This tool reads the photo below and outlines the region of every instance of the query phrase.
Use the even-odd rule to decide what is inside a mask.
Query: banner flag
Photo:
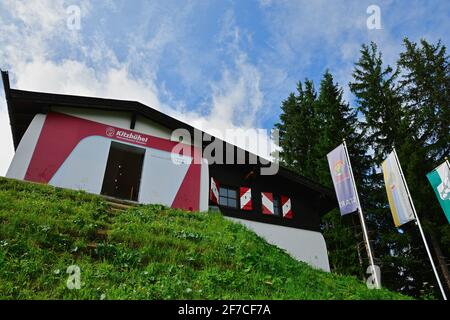
[[[351,213],[358,210],[358,205],[355,190],[356,190],[351,177],[349,166],[344,145],[341,144],[327,155],[330,172],[332,176],[334,186],[341,214],[344,215]]]
[[[213,203],[218,204],[219,204],[219,184],[215,179],[211,177],[210,192],[210,199]]]
[[[426,175],[436,195],[449,223],[450,223],[450,167],[447,161],[442,164]]]
[[[398,227],[410,221],[415,220],[414,211],[410,202],[404,181],[402,178],[399,166],[394,152],[391,152],[382,164],[383,175],[390,208],[394,221],[395,226]]]

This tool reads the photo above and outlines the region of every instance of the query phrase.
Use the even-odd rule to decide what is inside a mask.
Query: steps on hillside
[[[141,204],[137,202],[133,201],[120,199],[108,196],[102,195],[102,196],[106,201],[107,204],[109,208],[109,213],[113,215],[119,214],[124,211],[130,208],[140,206]]]
[[[128,200],[116,198],[110,196],[102,195],[103,198],[109,203],[121,205],[126,206],[128,208],[132,206],[136,206],[140,205],[140,203],[135,201]]]
[[[122,212],[130,208],[139,206],[140,204],[137,202],[127,200],[119,199],[112,197],[101,195],[106,201],[108,208],[109,213],[112,215],[110,218],[114,215],[120,214]],[[87,244],[87,250],[97,250],[97,241],[103,241],[107,239],[109,230],[108,226],[102,226],[95,231],[94,241]]]
[[[122,204],[109,201],[107,201],[107,203],[110,207],[112,210],[117,211],[121,211],[126,210],[132,207],[136,207],[135,206]]]

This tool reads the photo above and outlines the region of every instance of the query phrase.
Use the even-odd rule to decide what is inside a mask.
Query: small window
[[[273,195],[273,201],[274,215],[276,216],[280,216],[282,215],[281,205],[281,201],[279,196],[275,195]]]
[[[223,206],[229,207],[236,208],[238,207],[237,190],[232,188],[220,186],[219,193],[219,204]]]

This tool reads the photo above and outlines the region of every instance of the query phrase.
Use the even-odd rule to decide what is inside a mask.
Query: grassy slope
[[[200,298],[211,299],[401,299],[406,297],[384,290],[368,290],[363,283],[354,278],[335,275],[315,270],[303,263],[299,263],[277,248],[268,244],[242,226],[228,221],[216,213],[189,213],[156,205],[134,208],[116,215],[111,214],[102,198],[84,193],[4,179],[0,177],[0,298],[39,299],[192,299]],[[77,264],[81,269],[81,290],[70,290],[66,288],[67,266]]]

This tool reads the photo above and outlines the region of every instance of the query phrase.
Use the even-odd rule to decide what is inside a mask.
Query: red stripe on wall
[[[275,214],[273,212],[273,210],[271,210],[264,205],[264,201],[262,199],[262,213],[264,214],[271,215]],[[262,197],[265,196],[272,204],[272,208],[273,206],[273,194],[268,192],[262,192]]]
[[[200,181],[201,168],[201,164],[192,163],[189,168],[186,174],[176,195],[171,207],[193,211],[199,210]]]
[[[59,168],[75,147],[84,136],[83,131],[76,127],[73,120],[64,115],[55,113],[49,113],[46,118],[38,141],[25,176],[25,180],[43,183],[48,183]],[[93,128],[86,128],[87,131]]]

